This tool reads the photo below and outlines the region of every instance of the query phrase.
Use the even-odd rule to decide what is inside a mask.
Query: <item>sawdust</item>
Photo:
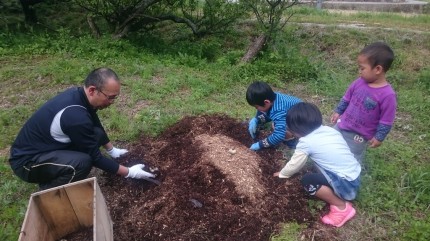
[[[204,161],[212,164],[224,174],[227,178],[235,184],[235,188],[237,192],[249,198],[254,203],[262,197],[265,193],[265,189],[262,183],[262,172],[258,165],[261,160],[257,154],[238,142],[226,136],[217,134],[213,135],[201,134],[194,139],[202,146],[204,151],[202,158]]]

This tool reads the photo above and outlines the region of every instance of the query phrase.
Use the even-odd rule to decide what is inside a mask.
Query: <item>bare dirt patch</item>
[[[144,161],[148,165],[159,168],[161,184],[158,186],[147,181],[127,179],[114,175],[97,172],[99,184],[106,199],[113,222],[115,240],[269,240],[271,235],[279,231],[280,223],[293,221],[309,227],[301,236],[306,240],[313,238],[320,240],[332,240],[335,229],[328,228],[315,234],[319,216],[311,214],[307,204],[308,199],[299,182],[300,174],[290,179],[279,179],[272,176],[281,166],[282,152],[275,149],[269,149],[257,152],[250,151],[249,147],[252,141],[247,132],[246,124],[225,116],[201,116],[197,117],[186,117],[156,138],[142,136],[139,141],[129,147],[130,153],[118,161],[127,166]]]
[[[0,156],[3,156],[8,157],[10,153],[10,146],[5,147],[7,148],[1,149],[0,150]]]

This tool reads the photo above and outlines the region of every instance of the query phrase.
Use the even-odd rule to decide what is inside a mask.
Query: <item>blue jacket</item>
[[[285,140],[285,136],[287,131],[286,118],[287,113],[290,108],[301,101],[299,98],[281,93],[275,91],[276,98],[273,102],[272,106],[267,113],[257,111],[256,117],[258,121],[259,125],[261,125],[271,121],[273,121],[274,126],[274,130],[268,137],[264,139],[259,141],[260,147],[268,147],[275,146],[279,144]]]

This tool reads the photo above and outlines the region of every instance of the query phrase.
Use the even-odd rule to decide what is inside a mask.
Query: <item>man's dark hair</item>
[[[276,95],[272,89],[267,83],[259,81],[254,81],[248,88],[246,94],[246,99],[248,103],[248,104],[253,106],[255,105],[264,106],[264,102],[265,100],[269,100],[272,102],[276,99]]]
[[[375,42],[366,46],[361,50],[360,55],[362,55],[366,56],[372,68],[376,67],[377,65],[381,65],[383,68],[384,72],[386,72],[390,69],[391,65],[394,60],[394,53],[390,47],[386,44],[382,42]]]
[[[84,82],[85,87],[94,86],[99,90],[101,90],[108,79],[113,79],[119,83],[119,79],[116,73],[112,70],[108,68],[97,68],[92,71],[86,78]]]
[[[291,107],[288,111],[286,121],[287,121],[287,125],[289,129],[293,134],[303,136],[307,135],[322,125],[322,115],[319,109],[316,105],[310,103],[304,102],[300,102]]]

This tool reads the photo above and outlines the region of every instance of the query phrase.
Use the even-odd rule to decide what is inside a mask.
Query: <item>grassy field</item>
[[[430,107],[430,15],[421,15],[410,17],[397,14],[374,14],[370,13],[353,15],[301,9],[272,47],[265,51],[251,64],[237,64],[237,60],[245,53],[248,40],[246,31],[195,41],[189,40],[185,34],[175,32],[175,36],[167,37],[160,32],[155,32],[150,36],[131,36],[128,40],[113,41],[108,37],[96,40],[86,36],[75,37],[66,28],[54,34],[39,31],[23,33],[12,31],[0,32],[0,178],[0,240],[17,240],[30,193],[37,190],[36,185],[25,183],[14,176],[7,161],[9,148],[21,126],[37,108],[48,99],[69,86],[81,84],[87,73],[95,67],[108,66],[116,71],[124,83],[120,97],[111,108],[100,112],[101,119],[113,142],[132,142],[142,133],[156,135],[186,115],[197,115],[205,113],[224,113],[241,120],[254,115],[254,110],[245,102],[245,91],[248,84],[257,79],[267,81],[277,90],[292,94],[317,104],[323,112],[326,121],[350,82],[357,78],[358,68],[356,62],[357,53],[365,44],[376,41],[384,41],[391,45],[397,57],[393,67],[388,73],[388,79],[398,94],[398,111],[394,127],[387,139],[380,148],[368,150],[365,163],[368,170],[363,175],[362,187],[357,201],[358,215],[343,228],[338,230],[338,240],[430,240],[430,146],[429,115]],[[286,224],[286,229],[280,234],[274,235],[273,240],[299,240],[302,227],[296,224]],[[372,28],[339,27],[338,24],[361,22]],[[321,203],[309,201],[309,206],[317,211],[322,208]]]

